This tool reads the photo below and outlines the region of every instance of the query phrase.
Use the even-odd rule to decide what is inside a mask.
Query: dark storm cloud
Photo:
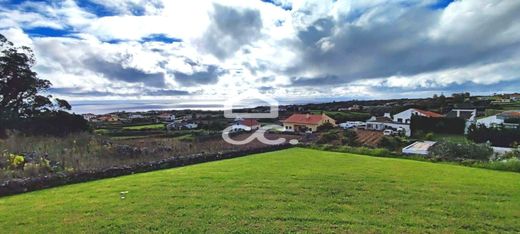
[[[243,10],[217,4],[214,4],[214,12],[211,16],[212,22],[207,31],[202,42],[204,49],[206,50],[220,59],[225,59],[231,56],[243,46],[248,44],[256,40],[260,37],[260,33],[262,26],[262,22],[260,13],[258,10],[248,9],[241,9]]]
[[[224,74],[224,72],[220,70],[217,66],[213,65],[208,65],[205,71],[201,71],[195,72],[191,74],[188,74],[180,72],[173,72],[176,81],[183,85],[188,86],[202,85],[209,84],[214,84],[218,82],[218,79],[220,75]]]
[[[467,66],[475,64],[483,64],[510,59],[520,52],[520,40],[504,40],[504,36],[515,36],[509,33],[520,19],[520,2],[511,8],[506,9],[502,8],[503,12],[482,18],[480,22],[466,25],[457,31],[440,31],[441,35],[437,38],[430,35],[439,25],[442,12],[425,7],[417,7],[406,9],[404,13],[399,15],[395,19],[387,20],[385,13],[402,10],[397,4],[393,5],[389,4],[381,6],[380,13],[368,11],[363,14],[375,14],[369,22],[357,23],[342,22],[328,17],[319,19],[309,26],[297,32],[298,40],[294,45],[295,51],[299,51],[302,60],[285,71],[288,76],[295,77],[307,72],[317,74],[315,78],[292,78],[293,85],[324,85],[339,84],[361,79],[387,77],[397,75],[411,75]]]
[[[165,86],[164,77],[164,73],[150,73],[134,68],[129,67],[125,67],[119,62],[113,62],[107,61],[100,58],[92,57],[85,60],[84,64],[92,71],[103,74],[104,78],[122,81],[130,83],[143,83],[149,86],[156,87],[161,87]]]
[[[344,81],[337,76],[333,75],[325,75],[327,76],[315,77],[294,77],[290,78],[291,84],[291,86],[314,86],[327,85],[331,85],[338,84],[343,82]]]

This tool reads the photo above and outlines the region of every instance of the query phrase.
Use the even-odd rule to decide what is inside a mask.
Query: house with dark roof
[[[296,132],[306,132],[308,131],[313,132],[317,131],[318,127],[326,123],[329,123],[336,127],[336,121],[328,116],[324,114],[319,115],[307,114],[294,114],[286,119],[281,121],[285,130],[285,131]]]
[[[466,121],[465,126],[465,132],[467,135],[470,126],[475,123],[477,114],[477,110],[475,109],[453,109],[445,115],[447,116],[445,117],[452,118],[461,118],[465,120]]]

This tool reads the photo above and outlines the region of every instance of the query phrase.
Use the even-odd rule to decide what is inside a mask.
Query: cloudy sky
[[[209,107],[221,105],[221,101],[241,93],[256,91],[270,95],[284,102],[304,102],[320,100],[340,100],[430,96],[434,93],[467,91],[475,93],[511,92],[520,90],[520,1],[516,0],[316,0],[312,1],[284,0],[216,0],[212,1],[130,0],[34,1],[0,0],[0,33],[18,45],[28,45],[35,51],[37,62],[35,69],[42,78],[50,80],[53,84],[52,94],[70,100],[79,112],[97,110],[178,107]]]

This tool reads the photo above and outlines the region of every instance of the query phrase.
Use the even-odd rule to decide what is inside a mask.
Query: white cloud
[[[447,89],[454,85],[491,85],[518,80],[520,70],[520,31],[520,2],[504,0],[475,0],[455,1],[445,9],[429,9],[436,0],[374,0],[334,1],[276,0],[273,4],[255,0],[169,1],[120,0],[108,1],[92,0],[112,14],[103,15],[72,0],[66,0],[50,4],[29,1],[18,5],[0,7],[0,32],[16,43],[33,47],[37,57],[36,69],[42,77],[51,80],[56,88],[71,88],[109,96],[126,95],[161,89],[190,92],[200,97],[215,95],[221,97],[256,89],[281,97],[295,96],[308,97],[346,96],[360,98],[385,96],[385,88],[412,91]],[[65,38],[41,35],[26,35],[29,30],[39,27],[50,28],[68,33]],[[154,34],[183,41],[171,43],[144,40]],[[226,17],[216,14],[220,5]],[[70,98],[86,98],[75,95]]]

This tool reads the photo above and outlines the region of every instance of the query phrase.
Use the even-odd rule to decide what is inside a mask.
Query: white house
[[[386,130],[387,129],[393,130],[397,132],[402,132],[406,136],[411,136],[411,132],[410,125],[408,124],[395,122],[389,117],[385,114],[387,116],[377,117],[373,116],[368,121],[367,119],[365,129],[369,130],[382,131]]]
[[[86,113],[88,114],[84,114],[82,115],[84,119],[90,122],[96,119],[97,116],[96,115],[91,113]]]
[[[476,124],[479,125],[483,125],[487,127],[496,127],[500,125],[502,125],[507,128],[510,127],[510,128],[514,128],[518,126],[520,124],[512,123],[506,123],[506,120],[511,119],[520,119],[520,111],[506,111],[496,115],[490,116],[476,120]]]
[[[416,115],[428,117],[443,117],[442,115],[434,112],[422,110],[414,108],[410,108],[410,109],[404,111],[396,114],[392,117],[394,122],[401,123],[410,124],[411,119],[413,115]]]
[[[145,117],[143,115],[139,114],[131,114],[129,117],[129,119],[142,119]]]

